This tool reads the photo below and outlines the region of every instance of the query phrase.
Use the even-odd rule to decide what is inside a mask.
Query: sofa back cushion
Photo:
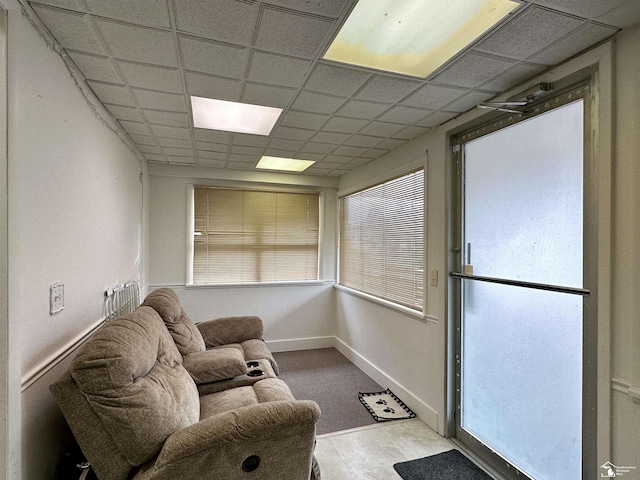
[[[184,356],[191,353],[205,351],[205,342],[200,332],[181,306],[178,295],[171,288],[159,288],[150,293],[145,299],[142,305],[151,307],[160,315],[164,322],[180,352]]]
[[[199,399],[197,389],[191,377],[182,364],[182,358],[158,313],[153,308],[141,306],[131,315],[109,322],[83,345],[72,362],[70,370],[72,378],[86,397],[91,407],[126,459],[134,467],[152,459],[159,453],[165,440],[176,431],[199,421]]]

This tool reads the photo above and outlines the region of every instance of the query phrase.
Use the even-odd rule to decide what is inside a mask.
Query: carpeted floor
[[[280,378],[286,382],[297,399],[317,401],[322,413],[317,426],[317,434],[323,434],[377,423],[360,402],[358,398],[358,392],[376,392],[385,390],[334,348],[290,352],[280,352],[274,354],[280,370]]]

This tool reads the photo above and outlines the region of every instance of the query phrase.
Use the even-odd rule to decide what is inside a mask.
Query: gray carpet
[[[404,480],[492,480],[490,476],[483,471],[464,455],[457,450],[450,450],[439,454],[415,460],[395,464],[394,468]]]
[[[385,390],[334,348],[290,352],[282,352],[274,354],[280,370],[280,378],[287,383],[296,399],[316,401],[321,408],[321,416],[317,425],[317,434],[323,434],[377,423],[358,399],[358,392],[374,392]]]

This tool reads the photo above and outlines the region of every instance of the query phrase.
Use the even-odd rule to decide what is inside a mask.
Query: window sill
[[[200,284],[189,283],[185,284],[185,289],[205,289],[228,288],[245,288],[268,287],[316,286],[319,286],[327,284],[333,284],[333,282],[327,282],[320,280],[316,280],[314,281],[295,281],[273,282],[257,282],[235,283],[222,283]]]
[[[353,296],[359,297],[374,303],[381,305],[385,307],[415,318],[422,322],[427,322],[429,321],[424,313],[399,304],[373,296],[357,290],[337,284],[333,286],[338,290]]]

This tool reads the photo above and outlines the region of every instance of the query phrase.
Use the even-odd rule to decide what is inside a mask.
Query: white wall
[[[104,290],[116,283],[134,280],[146,282],[142,271],[145,248],[143,234],[143,185],[140,180],[141,169],[146,171],[134,153],[104,122],[89,105],[58,54],[49,48],[19,11],[10,11],[8,32],[9,112],[9,310],[12,348],[19,361],[18,369],[22,386],[21,413],[15,405],[10,414],[22,419],[22,478],[42,479],[50,478],[61,447],[62,424],[47,387],[60,372],[62,364],[49,371],[50,362],[76,339],[101,322]],[[49,315],[49,285],[64,282],[64,311],[54,315]]]
[[[613,452],[611,461],[616,465],[637,466],[636,472],[625,474],[623,478],[640,479],[640,296],[638,290],[640,282],[640,56],[637,49],[640,44],[640,26],[619,33],[616,44],[615,134],[614,151],[616,159],[613,180],[613,304],[612,314],[613,322],[612,368],[613,386]]]
[[[264,320],[265,338],[273,350],[285,350],[328,346],[334,333],[335,305],[332,286],[335,279],[336,219],[336,179],[298,175],[264,174],[260,172],[227,172],[189,168],[177,169],[155,164],[150,169],[151,179],[150,202],[150,287],[171,286],[178,293],[185,310],[195,322],[223,316],[246,314],[258,315]],[[320,281],[309,285],[298,284],[286,286],[244,286],[186,287],[188,184],[211,185],[233,185],[237,186],[320,191],[324,194],[324,221],[322,225]]]

